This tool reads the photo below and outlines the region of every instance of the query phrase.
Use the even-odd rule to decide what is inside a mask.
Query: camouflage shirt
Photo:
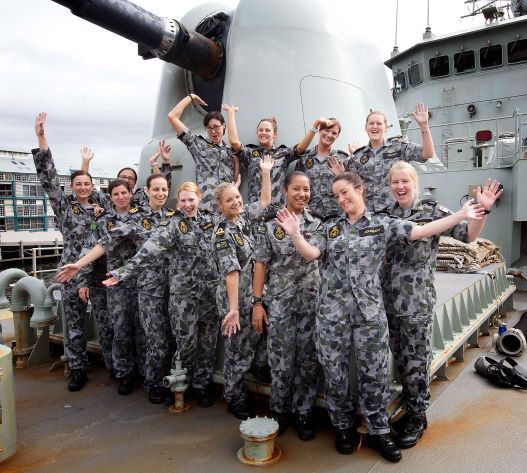
[[[50,149],[43,151],[37,148],[32,150],[37,176],[43,188],[47,194],[56,217],[57,227],[63,237],[63,250],[59,266],[76,262],[81,256],[84,248],[92,248],[97,243],[98,235],[98,225],[91,205],[82,206],[73,195],[67,196],[61,187]],[[91,285],[95,280],[82,283]],[[74,285],[80,281],[74,280]]]
[[[368,209],[374,211],[379,211],[383,209],[394,201],[387,179],[388,172],[392,165],[399,161],[408,161],[425,162],[422,156],[422,146],[412,142],[404,142],[394,139],[386,142],[381,148],[374,149],[369,145],[357,149],[346,165],[346,169],[357,173],[363,178],[366,194],[364,199]]]
[[[399,239],[406,241],[412,230],[414,223],[386,216],[371,213],[368,211],[352,225],[345,215],[324,222],[315,233],[310,243],[321,251],[320,271],[321,275],[321,286],[319,294],[319,310],[326,314],[334,314],[336,319],[348,320],[350,316],[353,324],[362,324],[366,321],[379,321],[384,315],[380,277],[380,269],[384,262],[386,249],[389,243]],[[361,314],[350,313],[350,309],[353,305],[353,299],[359,307]]]
[[[285,293],[291,294],[308,289],[318,289],[320,282],[318,267],[318,261],[308,261],[297,253],[291,238],[285,232],[280,225],[276,224],[274,220],[259,224],[256,232],[258,245],[255,254],[255,260],[265,263],[267,267],[267,284],[265,296],[266,300],[283,297]],[[306,240],[311,240],[314,232],[320,225],[320,219],[312,216],[306,209],[303,214],[299,215],[301,232]]]
[[[386,254],[386,262],[383,273],[386,310],[389,314],[411,316],[429,316],[435,304],[436,298],[436,293],[434,285],[434,272],[439,244],[439,236],[433,236],[407,243],[395,241],[389,245]],[[409,209],[402,209],[396,202],[385,210],[392,215],[421,225],[451,215],[451,211],[432,200],[423,200]],[[468,242],[468,222],[462,222],[441,234],[445,236],[450,236],[464,242]]]
[[[323,219],[340,215],[342,211],[335,198],[332,189],[332,185],[334,176],[328,166],[328,157],[317,154],[317,146],[306,152],[296,164],[296,170],[304,172],[309,176],[311,183],[311,195],[309,204],[309,208],[314,215]],[[349,156],[345,152],[338,150],[331,150],[329,155],[334,156],[341,162],[345,163],[349,160]]]
[[[232,150],[223,143],[219,145],[215,144],[201,136],[192,134],[187,128],[178,138],[186,145],[196,165],[196,182],[202,194],[201,207],[207,210],[215,211],[215,204],[213,194],[215,188],[222,182],[234,183],[234,162],[232,156]]]
[[[229,310],[225,280],[228,273],[239,270],[238,305],[240,313],[250,313],[252,307],[250,300],[252,293],[252,283],[255,242],[252,229],[255,221],[261,216],[263,210],[261,204],[258,202],[244,205],[244,210],[235,221],[224,219],[217,224],[214,231],[213,247],[214,257],[220,278],[217,291],[217,300],[218,310],[221,318],[225,317]]]
[[[249,203],[255,202],[259,200],[262,183],[262,176],[260,166],[260,160],[264,155],[268,154],[272,156],[274,160],[274,165],[271,171],[271,204],[275,207],[281,207],[285,206],[285,198],[282,191],[283,189],[284,179],[290,164],[299,158],[294,147],[287,147],[283,145],[277,148],[267,149],[259,145],[243,145],[236,154],[240,159],[241,163],[247,168],[248,182],[248,199]]]

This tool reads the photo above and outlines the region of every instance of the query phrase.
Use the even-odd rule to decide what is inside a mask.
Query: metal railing
[[[63,247],[56,245],[54,246],[47,246],[43,247],[41,246],[32,248],[32,269],[31,273],[33,277],[37,277],[37,274],[47,273],[52,272],[56,272],[57,268],[51,269],[37,270],[37,258],[57,257],[60,255],[58,251],[63,249]],[[53,254],[46,255],[42,255],[41,253],[43,249],[54,250]],[[39,255],[36,253],[40,253]]]

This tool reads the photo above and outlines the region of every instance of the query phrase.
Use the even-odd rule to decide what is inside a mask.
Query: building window
[[[463,51],[454,54],[454,69],[457,74],[466,73],[474,72],[476,68],[475,65],[475,56],[474,51]]]
[[[517,63],[527,61],[527,39],[516,39],[518,40],[508,43],[507,47],[508,61],[510,63]]]
[[[0,195],[5,196],[11,196],[13,195],[13,191],[12,184],[0,184]]]
[[[5,215],[5,209],[4,205],[0,205],[0,216],[4,217]]]
[[[19,173],[15,174],[15,181],[28,182],[29,182],[29,175],[25,174],[17,174]]]
[[[450,72],[449,67],[449,57],[445,55],[443,56],[437,56],[429,60],[430,77],[434,78],[435,77],[440,77],[449,75]]]
[[[394,76],[394,93],[399,93],[404,91],[407,90],[406,76],[404,71],[403,71],[396,73]]]
[[[480,49],[479,59],[481,68],[486,68],[497,67],[501,66],[503,61],[502,54],[502,47],[499,43],[495,45],[490,45],[484,48]]]
[[[415,63],[417,64],[413,64],[408,68],[408,72],[409,82],[411,86],[415,86],[422,82],[422,77],[420,65],[420,64]]]
[[[45,195],[45,194],[44,190],[40,184],[24,184],[23,187],[23,196],[38,196],[40,197]]]
[[[18,221],[18,226],[19,230],[44,230],[44,223],[43,218],[19,218]]]

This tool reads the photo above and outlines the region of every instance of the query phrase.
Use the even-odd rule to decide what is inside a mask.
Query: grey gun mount
[[[206,80],[211,80],[220,76],[224,68],[224,47],[220,37],[211,39],[195,31],[189,30],[181,23],[173,19],[160,17],[126,0],[52,0],[70,9],[73,14],[138,44],[138,53],[145,59],[156,57],[185,69],[197,75]],[[227,31],[221,29],[214,31],[221,35]]]

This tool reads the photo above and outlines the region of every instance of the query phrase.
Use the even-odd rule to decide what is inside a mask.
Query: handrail
[[[46,255],[49,256],[58,256],[58,249],[62,250],[64,247],[56,245],[52,246],[41,247],[41,246],[32,248],[32,271],[31,273],[33,277],[37,277],[37,274],[53,272],[57,269],[37,270],[37,251],[44,249],[42,248],[49,249],[54,249],[55,251],[53,255]],[[44,256],[40,256],[41,259]]]

